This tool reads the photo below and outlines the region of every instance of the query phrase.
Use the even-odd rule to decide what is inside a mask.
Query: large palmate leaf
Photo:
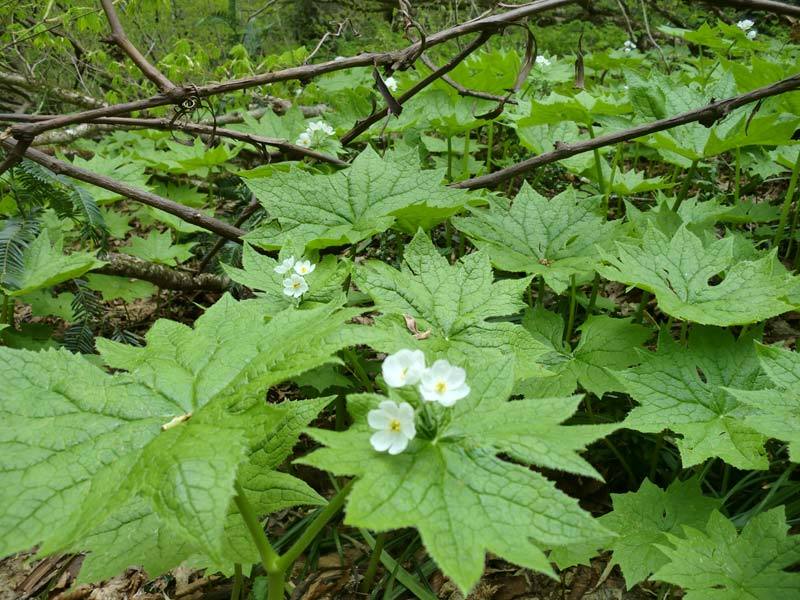
[[[466,365],[471,393],[448,411],[448,418],[431,440],[420,432],[403,453],[393,456],[372,449],[366,413],[386,398],[375,394],[349,395],[347,405],[355,423],[346,433],[312,429],[311,435],[326,446],[299,461],[341,475],[354,475],[358,478],[347,502],[345,523],[379,531],[416,526],[427,549],[445,573],[465,592],[477,582],[483,570],[485,552],[492,552],[508,560],[548,574],[553,572],[541,547],[590,540],[604,534],[604,529],[539,473],[517,463],[522,463],[598,477],[594,469],[577,454],[586,444],[611,431],[613,426],[559,426],[576,410],[580,397],[507,401],[514,379],[511,359],[498,361],[487,360]],[[513,458],[517,464],[497,457],[501,452]]]
[[[516,314],[526,307],[521,295],[530,283],[530,278],[495,281],[488,256],[482,252],[468,254],[452,265],[441,255],[426,234],[420,230],[406,248],[402,270],[397,270],[380,261],[369,261],[354,270],[354,282],[374,300],[377,308],[385,314],[406,315],[415,318],[420,331],[431,330],[422,340],[415,339],[407,329],[389,326],[397,321],[380,321],[365,333],[367,342],[378,350],[390,352],[406,347],[417,347],[429,351],[451,351],[470,357],[480,357],[489,348],[512,354],[517,358],[517,377],[524,377],[542,373],[535,360],[546,351],[545,346],[533,338],[522,326],[495,318]]]
[[[269,249],[279,248],[289,243],[295,247],[321,248],[358,242],[397,225],[414,232],[419,225],[428,227],[460,210],[470,198],[466,192],[446,187],[442,182],[443,170],[420,170],[417,158],[408,153],[381,158],[369,145],[347,169],[331,175],[313,175],[297,170],[286,173],[274,173],[271,177],[249,179],[248,184],[273,219],[250,233],[245,238],[255,245]]]
[[[678,585],[686,590],[685,600],[800,600],[800,573],[785,571],[800,560],[800,536],[789,536],[784,507],[780,506],[751,519],[738,536],[735,525],[718,512],[712,513],[704,532],[692,527],[685,527],[685,536],[667,535],[671,546],[660,546],[670,561],[654,574],[653,578]]]
[[[572,350],[563,340],[565,325],[562,316],[541,308],[525,312],[523,325],[537,339],[548,347],[549,353],[540,360],[552,374],[547,376],[530,378],[520,382],[515,390],[527,397],[544,397],[571,394],[576,390],[578,383],[586,390],[598,396],[610,391],[624,391],[624,386],[615,376],[614,371],[636,364],[638,357],[637,350],[652,334],[643,326],[632,323],[629,319],[616,319],[603,315],[590,316],[579,328],[581,335],[578,345]]]
[[[748,390],[732,389],[728,390],[736,399],[750,408],[751,412],[742,419],[746,424],[762,434],[788,442],[791,459],[795,462],[800,462],[800,354],[779,347],[757,345],[756,350],[761,365],[768,378],[776,389],[766,389]]]
[[[265,323],[256,302],[237,303],[226,295],[199,319],[194,329],[171,321],[158,321],[147,335],[148,346],[139,349],[107,341],[97,343],[108,364],[129,373],[108,375],[82,358],[63,351],[40,353],[0,349],[0,374],[4,382],[0,413],[6,426],[0,438],[4,467],[0,477],[0,498],[5,508],[0,519],[2,555],[42,543],[42,552],[82,549],[82,541],[106,550],[110,539],[125,539],[138,534],[128,526],[135,514],[150,530],[169,531],[174,542],[157,564],[179,564],[190,550],[217,558],[222,555],[224,526],[233,491],[234,477],[253,451],[261,447],[286,409],[264,404],[264,391],[274,384],[332,360],[334,353],[346,343],[342,327],[352,313],[325,306],[312,310],[287,310]],[[161,543],[157,535],[150,545]]]
[[[746,335],[735,341],[730,331],[708,327],[696,327],[690,333],[687,347],[683,347],[672,339],[666,330],[662,330],[657,352],[642,353],[640,366],[617,373],[631,395],[640,405],[632,410],[624,422],[626,426],[643,432],[659,432],[668,428],[683,437],[677,440],[684,467],[696,465],[711,457],[718,457],[734,466],[745,469],[764,469],[769,466],[763,445],[766,438],[745,423],[741,404],[724,388],[759,389],[765,384],[754,349],[752,335]]]
[[[736,260],[735,255],[734,237],[730,236],[712,242],[705,246],[699,238],[682,225],[671,239],[651,225],[644,234],[641,246],[616,241],[616,253],[599,250],[606,264],[597,269],[604,277],[646,290],[654,294],[662,311],[677,318],[704,324],[723,326],[753,323],[778,315],[794,308],[788,298],[795,280],[776,259],[774,252],[754,260]],[[721,278],[714,285],[709,282],[714,278]]]
[[[105,264],[96,258],[94,253],[84,252],[63,253],[63,239],[59,238],[51,242],[48,230],[44,229],[35,240],[22,250],[21,257],[22,261],[19,269],[6,271],[0,281],[0,287],[8,296],[21,296],[80,276],[92,269]]]
[[[222,266],[226,273],[236,282],[257,291],[257,295],[264,300],[265,310],[270,314],[294,305],[296,301],[283,293],[283,280],[291,275],[291,271],[285,274],[276,273],[274,269],[280,261],[259,253],[246,243],[242,252],[242,269],[227,265]],[[337,260],[334,255],[328,255],[315,265],[314,271],[304,277],[310,289],[302,297],[303,307],[308,303],[327,303],[344,297],[344,285],[350,270],[351,262]]]
[[[473,209],[470,217],[452,219],[454,226],[464,233],[482,250],[486,251],[497,268],[508,271],[522,272],[542,276],[547,284],[557,293],[563,293],[570,283],[570,276],[592,272],[598,263],[596,245],[609,246],[618,228],[615,223],[609,223],[600,215],[598,199],[580,197],[572,187],[549,200],[538,194],[526,182],[510,207],[497,200],[489,209]]]
[[[683,526],[689,526],[702,531],[712,512],[720,507],[722,501],[703,496],[697,478],[683,482],[677,479],[664,491],[648,480],[643,481],[638,491],[624,494],[612,494],[613,511],[600,517],[599,521],[616,535],[589,545],[555,548],[549,557],[563,568],[577,563],[589,564],[599,548],[613,550],[613,563],[620,566],[629,589],[670,561],[658,546],[668,543],[668,534],[683,537]]]

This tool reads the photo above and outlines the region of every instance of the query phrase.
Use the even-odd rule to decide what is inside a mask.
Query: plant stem
[[[436,600],[437,597],[426,589],[415,578],[399,564],[403,561],[402,557],[397,561],[390,556],[387,551],[383,551],[379,553],[380,559],[387,571],[393,573],[398,581],[420,600]],[[376,542],[367,530],[363,529],[359,529],[359,533],[371,548],[375,548]]]
[[[600,192],[604,197],[605,201],[607,202],[606,193],[606,189],[602,167],[601,159],[599,149],[595,148],[593,151],[594,160],[598,179],[598,187]],[[591,139],[596,138],[592,124],[588,122],[588,132]],[[607,204],[606,205],[606,219],[607,217]]]
[[[255,544],[260,556],[262,565],[268,574],[278,570],[278,555],[269,542],[262,526],[254,509],[247,498],[243,489],[238,481],[236,481],[234,501],[247,528],[249,533]],[[271,594],[269,600],[273,600]]]
[[[242,567],[240,563],[234,563],[234,584],[231,593],[231,600],[238,600],[240,599],[243,583]]]
[[[335,427],[336,431],[343,431],[347,426],[347,413],[346,400],[344,395],[337,395],[335,402]]]
[[[740,151],[740,147],[738,146],[736,147],[735,158],[736,159],[735,166],[734,198],[735,204],[738,205],[740,198],[740,184],[741,168]]]
[[[792,202],[794,197],[800,171],[800,150],[792,172],[790,180],[782,206],[779,222],[778,226],[772,241],[772,247],[777,248],[782,240]],[[791,245],[791,238],[789,242]]]
[[[470,156],[469,152],[470,144],[470,137],[471,131],[467,130],[465,134],[464,148],[463,171],[462,175],[464,179],[468,179],[470,175],[469,170],[469,160]]]
[[[355,480],[352,480],[343,487],[337,493],[319,513],[315,519],[308,525],[301,535],[289,549],[277,559],[277,566],[283,571],[289,568],[315,538],[333,516],[340,510],[344,503],[346,498],[353,486]]]
[[[277,571],[267,573],[268,583],[268,589],[267,600],[282,600],[285,596],[284,590],[285,588],[285,571]]]
[[[538,275],[538,295],[537,302],[538,306],[543,308],[544,306],[545,284],[543,275]]]
[[[0,310],[0,325],[5,324],[10,324],[11,318],[10,320],[9,315],[10,297],[0,291],[0,296],[2,296],[2,306]]]
[[[368,594],[371,590],[377,569],[386,540],[387,536],[387,532],[381,532],[376,536],[376,540],[369,562],[359,589],[360,593]]]
[[[487,145],[486,168],[486,173],[490,173],[492,165],[492,158],[494,135],[494,121],[489,121],[487,128],[488,129],[487,136]]]
[[[565,331],[565,342],[569,345],[572,335],[574,326],[576,309],[576,286],[575,275],[571,275],[569,309],[567,327]]]
[[[693,160],[686,175],[682,186],[672,208],[673,212],[677,212],[688,193],[689,188],[697,167],[698,160]]]
[[[447,137],[447,155],[448,153],[447,162],[446,180],[451,183],[453,179],[452,174],[453,157],[452,152],[452,138],[449,134]]]
[[[662,447],[663,449],[665,439],[664,438],[664,433],[662,430],[658,435],[654,449],[651,458],[650,468],[648,477],[652,481],[654,481],[657,469],[658,461],[660,454]]]
[[[649,301],[650,297],[650,293],[643,289],[639,305],[633,319],[633,323],[641,323],[645,307]]]

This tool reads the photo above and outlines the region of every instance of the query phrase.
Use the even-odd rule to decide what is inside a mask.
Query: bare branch
[[[421,80],[395,100],[401,105],[421,91],[442,75],[450,71],[468,56],[487,41],[491,34],[487,32],[483,32],[450,61]],[[387,106],[381,110],[373,113],[364,119],[357,122],[353,128],[342,136],[341,141],[343,145],[347,145],[374,124],[389,114],[389,107]]]
[[[388,65],[393,69],[405,68],[407,59],[418,55],[421,43],[417,41],[404,49],[380,53],[362,53],[356,56],[314,65],[306,65],[284,69],[255,76],[202,86],[181,86],[146,99],[133,101],[59,117],[39,123],[15,125],[11,133],[16,137],[22,134],[37,135],[49,130],[106,117],[115,116],[181,102],[191,97],[202,98],[237,91],[275,82],[298,79],[309,79],[331,72],[355,67],[380,66]],[[439,32],[426,38],[426,48],[475,32],[491,32],[505,25],[544,11],[571,4],[576,0],[540,0],[514,10],[470,21]]]
[[[740,107],[765,98],[800,89],[800,73],[780,81],[731,98],[711,103],[703,107],[674,116],[624,130],[603,135],[583,142],[571,144],[557,142],[555,151],[536,156],[496,172],[451,184],[452,188],[475,189],[488,187],[525,173],[540,166],[603,147],[631,140],[693,122],[698,122],[706,126],[710,126]]]
[[[241,238],[246,232],[229,224],[173,201],[144,190],[139,189],[106,176],[100,175],[52,157],[40,151],[29,148],[23,153],[25,157],[43,166],[56,173],[68,176],[119,194],[131,199],[175,215],[185,221],[196,225],[233,241],[241,242]],[[7,139],[0,142],[11,155],[22,143]]]
[[[152,283],[160,288],[183,291],[195,291],[200,290],[222,292],[229,286],[230,282],[227,278],[209,274],[194,274],[181,271],[164,265],[154,264],[126,254],[109,253],[101,257],[107,264],[92,271],[96,273],[138,279]]]
[[[101,4],[112,31],[110,38],[124,53],[128,55],[131,59],[148,79],[152,81],[163,92],[168,92],[176,87],[166,76],[146,59],[134,45],[130,42],[118,17],[112,0],[101,0]]]
[[[95,108],[105,106],[105,103],[92,97],[70,90],[55,87],[32,80],[15,73],[0,72],[0,84],[11,86],[15,86],[30,91],[39,92],[52,97],[60,101],[87,108]]]
[[[775,13],[800,18],[800,6],[792,5],[772,0],[701,0],[705,3],[717,7],[723,7],[725,6],[737,8],[743,10],[754,10]]]

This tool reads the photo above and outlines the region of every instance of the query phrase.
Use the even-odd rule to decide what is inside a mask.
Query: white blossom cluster
[[[636,44],[632,41],[630,40],[626,40],[623,46],[623,50],[625,53],[629,53],[637,49],[637,48]]]
[[[748,19],[744,19],[737,22],[737,27],[744,32],[746,32],[746,36],[749,40],[753,40],[757,35],[757,30],[753,28],[756,23],[752,20]]]
[[[384,80],[384,82],[389,91],[393,93],[397,91],[398,86],[398,82],[397,81],[394,77],[390,76]]]
[[[426,366],[424,352],[417,350],[404,349],[386,357],[382,365],[382,374],[387,385],[394,388],[409,386],[416,386],[424,402],[435,402],[445,407],[453,407],[456,402],[469,394],[470,388],[466,381],[466,373],[464,369],[450,364],[447,360],[441,359],[434,362],[430,367]],[[415,409],[407,402],[398,403],[391,400],[385,400],[379,404],[379,408],[369,411],[367,419],[369,426],[377,431],[370,437],[370,442],[375,450],[395,455],[405,450],[409,443],[416,436]]]
[[[551,60],[541,55],[537,55],[535,60],[535,64],[540,67],[545,68],[543,67],[548,67],[552,64]]]
[[[273,269],[277,274],[286,274],[293,270],[294,272],[283,280],[283,293],[290,297],[299,298],[310,289],[304,277],[313,272],[316,266],[308,260],[295,260],[295,256],[290,256],[284,260]]]
[[[323,121],[319,120],[308,123],[306,130],[300,133],[295,143],[300,146],[308,148],[319,146],[324,142],[326,138],[335,135],[335,130],[330,125]]]

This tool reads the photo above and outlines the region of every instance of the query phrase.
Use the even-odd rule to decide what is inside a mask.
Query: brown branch
[[[150,206],[154,207],[174,215],[185,221],[229,239],[241,243],[241,238],[246,232],[229,224],[163,197],[127,184],[54,158],[40,151],[29,148],[25,151],[24,156],[58,174],[62,174],[97,186]],[[0,142],[10,153],[20,146],[20,142],[7,139]]]
[[[711,103],[703,107],[674,116],[620,131],[607,134],[582,142],[572,144],[557,142],[555,151],[539,155],[493,173],[450,184],[454,188],[471,189],[485,188],[499,183],[543,165],[552,163],[579,154],[607,146],[631,140],[693,122],[698,122],[708,127],[729,114],[735,109],[765,98],[800,89],[800,73],[780,81],[731,98]]]
[[[117,14],[112,0],[101,0],[101,4],[112,31],[110,39],[115,44],[135,63],[142,73],[158,87],[163,92],[168,92],[176,87],[164,74],[148,61],[130,41],[127,36]]]
[[[406,68],[406,60],[419,54],[420,43],[416,42],[404,49],[379,53],[362,53],[356,56],[323,63],[288,68],[255,76],[202,86],[184,86],[144,99],[62,116],[39,123],[17,124],[12,129],[12,134],[16,137],[21,134],[38,135],[46,131],[78,123],[93,121],[97,118],[115,116],[181,102],[190,97],[202,98],[246,89],[280,81],[309,79],[331,72],[356,67],[389,66],[394,70]],[[571,4],[576,0],[541,0],[514,10],[473,20],[436,33],[426,38],[425,44],[426,48],[475,32],[492,32],[505,25],[544,11]]]
[[[141,118],[107,117],[94,120],[91,125],[105,125],[115,129],[145,128],[160,130],[178,130],[206,137],[218,136],[248,143],[260,149],[264,146],[270,146],[278,148],[288,155],[296,157],[305,156],[341,167],[348,167],[348,163],[336,157],[301,146],[279,138],[271,138],[234,130],[216,127],[212,125],[174,121],[162,118]],[[53,118],[53,115],[29,115],[18,113],[0,113],[0,122],[38,122]],[[85,131],[84,135],[88,135],[94,132],[90,129]]]
[[[28,91],[41,92],[49,95],[61,101],[83,107],[94,108],[105,106],[105,103],[92,97],[70,90],[50,86],[22,76],[16,73],[0,72],[0,84],[14,87],[18,87]]]
[[[447,63],[419,81],[411,88],[397,98],[396,101],[401,105],[421,91],[437,79],[454,68],[470,54],[487,41],[491,34],[487,32],[481,32],[479,36]],[[341,143],[347,145],[374,124],[389,114],[389,107],[387,106],[382,109],[357,122],[354,127],[342,136]]]
[[[197,269],[198,274],[202,273],[210,263],[213,258],[222,248],[226,242],[226,240],[220,237],[201,261]],[[248,205],[242,212],[236,220],[234,224],[236,227],[240,226],[261,207],[261,203],[252,195],[251,201]]]
[[[742,10],[754,10],[768,12],[800,18],[800,6],[792,5],[772,0],[701,0],[705,3],[717,7],[725,7],[723,6],[733,7]]]
[[[126,254],[109,253],[101,257],[107,264],[92,271],[96,273],[138,279],[150,282],[160,288],[183,291],[193,291],[200,290],[222,292],[229,286],[230,282],[228,278],[209,274],[196,274],[184,272],[167,266],[148,262]]]

